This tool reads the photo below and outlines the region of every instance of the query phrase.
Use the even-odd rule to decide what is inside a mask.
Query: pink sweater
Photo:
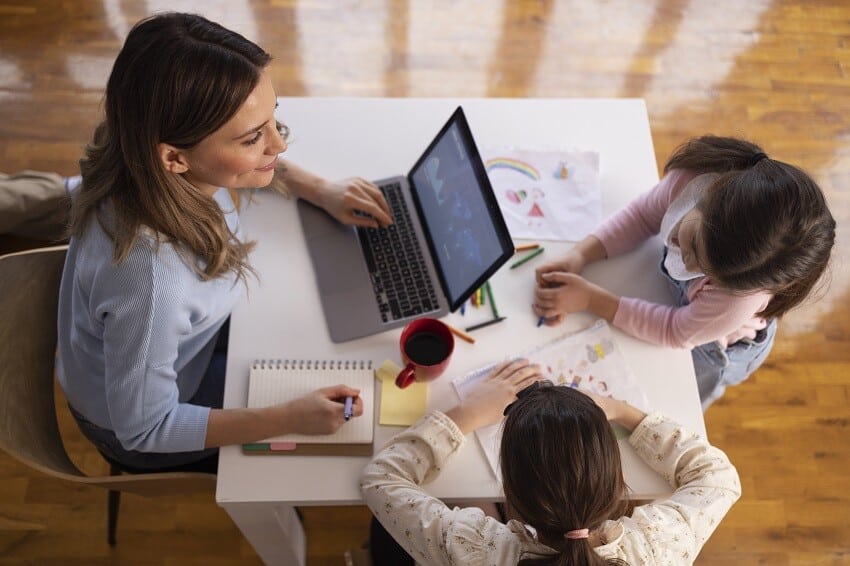
[[[710,277],[703,276],[691,281],[687,292],[690,304],[680,307],[663,305],[635,298],[622,297],[613,320],[613,325],[638,338],[667,347],[690,348],[716,340],[723,348],[742,339],[755,337],[757,331],[767,326],[767,321],[756,315],[766,307],[773,294],[761,291],[745,294],[731,292],[713,284]],[[695,176],[693,171],[675,170],[666,175],[653,189],[643,194],[608,219],[592,234],[602,242],[609,258],[631,250],[647,239],[659,233],[661,222],[668,208]]]

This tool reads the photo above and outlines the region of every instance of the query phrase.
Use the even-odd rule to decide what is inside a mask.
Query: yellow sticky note
[[[381,396],[379,421],[380,425],[399,426],[408,426],[414,423],[423,416],[427,409],[428,388],[426,383],[415,382],[403,389],[395,386],[395,378],[401,370],[392,360],[386,360],[376,371],[376,377],[381,383]]]

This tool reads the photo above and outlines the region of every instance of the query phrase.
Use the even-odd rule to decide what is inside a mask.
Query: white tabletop
[[[462,104],[479,148],[592,149],[600,152],[603,211],[605,217],[654,184],[658,178],[646,109],[642,99],[363,99],[281,98],[277,116],[293,131],[287,158],[318,174],[332,179],[359,176],[374,179],[407,172],[455,107]],[[245,236],[258,242],[250,260],[261,277],[232,313],[224,407],[246,406],[248,369],[256,358],[367,359],[379,364],[388,358],[399,362],[397,330],[341,344],[332,344],[326,329],[310,262],[303,240],[294,202],[261,190],[241,213]],[[248,456],[234,446],[221,449],[216,500],[222,505],[272,503],[300,505],[360,504],[358,479],[367,457]],[[573,315],[559,328],[536,327],[536,318],[530,310],[533,287],[533,264],[513,271],[504,266],[491,280],[494,297],[506,321],[475,332],[476,345],[458,340],[447,374],[430,385],[429,407],[446,410],[458,401],[450,380],[490,362],[525,350],[569,330],[587,327],[595,320],[587,315]],[[705,430],[689,352],[648,345],[615,330],[617,339],[652,408],[664,412],[701,435]],[[671,302],[658,268],[661,244],[654,239],[628,255],[588,267],[584,275],[617,293],[663,302]],[[428,491],[444,499],[494,499],[502,494],[474,435],[469,435],[466,447],[443,470],[437,480],[427,486]],[[626,479],[638,499],[669,493],[670,487],[641,462],[624,440],[620,442]],[[444,319],[461,328],[488,317],[468,310],[464,318],[457,312]],[[402,428],[376,426],[376,449]],[[544,257],[551,258],[571,245],[547,243]]]

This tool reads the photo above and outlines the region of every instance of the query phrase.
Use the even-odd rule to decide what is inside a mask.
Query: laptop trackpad
[[[308,243],[313,261],[319,288],[322,295],[335,293],[359,287],[369,287],[368,278],[356,235],[350,231],[345,233],[330,234],[313,238]]]

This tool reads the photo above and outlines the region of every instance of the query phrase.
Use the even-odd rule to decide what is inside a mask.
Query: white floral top
[[[440,500],[425,493],[419,486],[433,479],[448,459],[464,445],[466,439],[450,418],[434,410],[389,442],[364,470],[360,485],[366,503],[387,530],[417,562],[429,565],[497,565],[516,564],[520,558],[556,552],[537,541],[522,523],[512,520],[505,525],[476,508],[449,508]],[[605,522],[598,532],[604,544],[595,549],[604,558],[619,558],[634,566],[646,564],[678,565],[691,564],[708,538],[740,495],[741,489],[737,472],[725,454],[697,435],[685,432],[677,423],[656,413],[646,417],[630,436],[629,442],[644,461],[667,480],[676,490],[669,498],[635,508],[631,516]]]

